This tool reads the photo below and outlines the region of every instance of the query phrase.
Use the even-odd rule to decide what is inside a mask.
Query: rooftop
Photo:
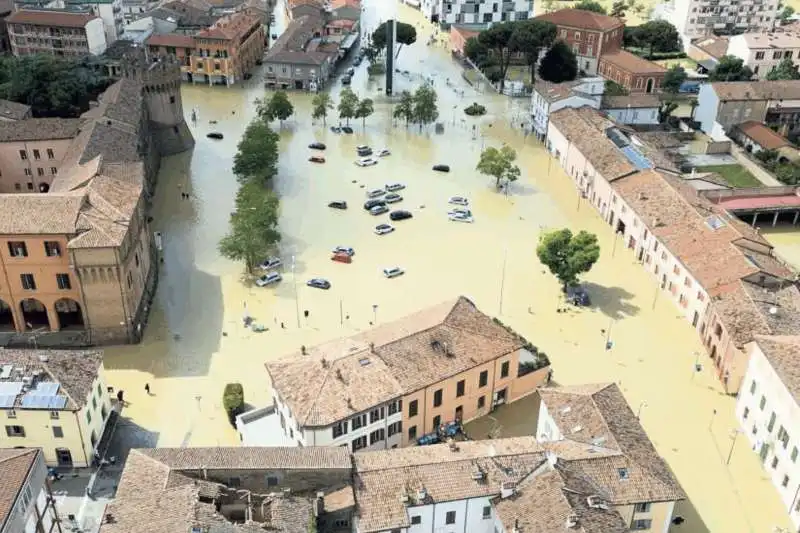
[[[732,100],[737,101],[800,99],[800,80],[791,80],[787,81],[714,82],[710,84],[712,88],[721,101],[726,101]]]
[[[18,121],[29,117],[31,112],[31,107],[27,105],[8,100],[0,99],[0,118]]]
[[[563,9],[534,17],[538,20],[543,20],[551,22],[559,26],[565,26],[580,29],[602,31],[606,31],[624,27],[624,22],[620,19],[589,11],[574,9]]]
[[[602,109],[648,108],[656,108],[660,107],[660,100],[659,96],[655,94],[638,93],[628,95],[612,96],[603,96],[601,108]]]
[[[89,21],[99,18],[95,15],[90,14],[51,10],[43,10],[23,9],[15,12],[5,19],[7,23],[26,24],[38,26],[57,27],[84,28]]]
[[[160,46],[180,48],[194,48],[195,45],[194,36],[176,33],[169,33],[167,34],[153,34],[146,40],[146,44],[150,46]]]
[[[754,121],[748,121],[736,126],[736,128],[764,149],[777,149],[791,144],[786,139],[762,123]]]
[[[350,469],[351,465],[348,449],[338,447],[310,447],[306,448],[292,447],[194,447],[192,448],[157,448],[136,450],[141,454],[159,463],[168,469],[177,471],[202,469],[211,470],[221,469],[254,470],[304,469],[316,470],[321,469]]]
[[[581,79],[560,83],[554,83],[536,78],[534,86],[534,90],[547,102],[552,103],[569,97],[574,94],[574,89],[585,81]]]
[[[42,452],[38,449],[0,449],[0,477],[3,481],[0,485],[0,529],[4,529],[18,495],[26,481],[30,471],[38,457]]]
[[[740,39],[744,40],[748,47],[752,49],[773,49],[800,48],[800,35],[793,32],[776,32],[767,33],[748,33],[742,34],[732,37],[732,39]]]
[[[0,235],[29,235],[33,234],[70,235],[75,233],[78,216],[85,200],[81,195],[49,193],[47,194],[0,194]]]
[[[377,405],[417,390],[509,353],[523,346],[526,342],[479,311],[469,299],[461,298],[428,308],[354,336],[329,342],[309,349],[302,353],[266,364],[274,388],[302,426],[325,426]]]
[[[794,335],[792,336],[756,336],[755,340],[764,355],[795,401],[800,406],[800,336]]]
[[[604,61],[612,64],[625,71],[636,74],[652,74],[665,73],[667,69],[657,64],[642,58],[625,50],[616,50],[616,51],[602,54],[600,61]]]
[[[93,391],[92,386],[102,362],[101,352],[93,351],[18,350],[1,349],[0,354],[0,409],[21,409],[78,410],[82,408]],[[41,401],[43,397],[51,398],[50,402]],[[52,399],[54,396],[61,400]]]
[[[315,38],[321,36],[324,23],[320,17],[309,15],[304,15],[293,20],[268,51],[264,60],[268,62],[294,64],[307,64],[318,65],[324,63],[332,54],[309,50],[308,44]]]
[[[82,120],[73,118],[24,118],[23,120],[11,121],[0,121],[0,142],[17,142],[64,139],[70,139],[77,136]]]
[[[241,39],[251,28],[262,23],[258,17],[240,11],[232,14],[223,16],[212,25],[207,28],[200,31],[196,34],[197,38],[204,39],[237,40]]]
[[[718,59],[725,55],[726,55],[730,38],[726,36],[712,36],[699,39],[692,42],[694,46],[702,50],[714,58]]]

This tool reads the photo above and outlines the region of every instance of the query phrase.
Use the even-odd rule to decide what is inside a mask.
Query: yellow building
[[[102,455],[103,451],[97,447],[105,442],[102,437],[109,421],[116,418],[116,414],[112,417],[113,406],[105,379],[101,353],[85,351],[0,350],[0,418],[5,426],[0,435],[0,448],[42,448],[45,462],[50,466],[82,467],[91,466],[96,452]]]
[[[265,46],[265,35],[262,20],[258,17],[243,10],[221,18],[210,27],[199,32],[194,37],[194,47],[192,51],[189,81],[212,84],[230,85],[243,81],[245,77],[263,57]]]

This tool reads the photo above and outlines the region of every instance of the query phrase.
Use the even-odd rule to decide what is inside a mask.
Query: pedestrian
[[[304,317],[307,319],[308,318],[310,313],[309,310],[304,310]]]
[[[121,404],[124,404],[124,391],[122,390],[118,390],[117,395],[118,402]]]
[[[281,322],[281,327],[282,329],[286,329],[284,322]]]
[[[151,394],[150,390],[150,386],[149,383],[146,383],[144,388],[147,394],[149,395]]]

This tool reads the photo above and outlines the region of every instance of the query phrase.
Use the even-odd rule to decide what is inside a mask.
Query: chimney
[[[512,531],[512,533],[521,533],[521,531],[519,527],[519,522],[518,518],[515,518],[514,521],[514,525]]]
[[[317,518],[321,517],[325,512],[324,503],[324,492],[316,492],[316,498],[314,504],[314,516]]]
[[[510,481],[505,481],[501,483],[501,489],[500,493],[501,499],[505,499],[511,496],[515,493],[515,483]]]
[[[558,457],[556,453],[549,450],[545,452],[547,462],[551,467],[555,467],[557,463],[558,459]]]
[[[420,487],[417,491],[416,496],[417,502],[423,502],[427,497],[427,492],[425,488],[426,487]]]

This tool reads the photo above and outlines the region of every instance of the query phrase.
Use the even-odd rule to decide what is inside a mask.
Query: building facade
[[[620,19],[588,11],[572,9],[564,9],[537,16],[537,20],[542,20],[551,22],[557,26],[557,37],[568,44],[576,55],[579,71],[585,76],[597,76],[600,57],[604,54],[615,52],[621,49],[623,40],[624,22]]]
[[[533,0],[505,0],[501,2],[485,3],[478,3],[465,0],[457,0],[453,2],[442,0],[421,0],[420,9],[431,22],[447,25],[454,24],[468,24],[501,22],[525,20],[533,16]]]
[[[0,415],[5,427],[0,436],[0,447],[12,448],[16,447],[41,448],[47,466],[88,467],[94,465],[96,453],[112,411],[112,404],[108,391],[101,354],[97,352],[26,350],[4,350],[0,355],[0,368],[4,377],[0,380],[4,390]]]
[[[437,433],[444,426],[453,422],[460,424],[491,412],[497,406],[515,401],[534,392],[536,387],[547,380],[549,364],[531,345],[478,311],[470,301],[463,297],[455,302],[449,302],[427,309],[358,336],[339,340],[306,350],[304,354],[266,364],[272,384],[273,403],[283,432],[303,446],[347,445],[352,451],[386,449],[414,444],[420,437]],[[413,358],[418,361],[419,372],[409,375],[400,370],[398,346],[423,346],[413,349]],[[449,325],[457,323],[467,324],[470,319],[473,325],[459,330],[457,340]],[[498,342],[490,347],[484,340],[490,336]],[[298,395],[300,390],[314,393]],[[471,344],[471,348],[454,348]],[[391,349],[387,344],[392,339]]]
[[[800,426],[800,382],[797,371],[800,366],[800,337],[760,336],[748,345],[749,361],[743,387],[737,402],[736,415],[741,427],[735,438],[746,439],[753,451],[758,454],[762,466],[775,487],[795,526],[800,529],[800,464],[798,460],[800,441],[797,431]]]
[[[124,21],[123,4],[122,0],[65,0],[65,4],[68,8],[74,6],[98,16],[102,19],[106,37],[106,41],[109,46],[121,36],[124,30]]]
[[[0,533],[61,533],[66,530],[62,528],[55,502],[47,476],[47,471],[42,450],[22,448],[24,449],[0,449],[0,476],[3,480],[4,491],[0,500]]]
[[[742,0],[734,0],[719,3],[700,0],[672,0],[666,3],[657,5],[653,13],[653,19],[667,20],[675,26],[678,32],[684,39],[684,44],[688,45],[690,40],[715,34],[724,34],[728,35],[749,32],[759,32],[768,33],[772,31],[778,22],[780,3],[776,0],[760,0],[753,2]]]
[[[268,87],[287,89],[313,90],[323,88],[332,74],[338,57],[338,46],[329,52],[323,44],[324,21],[316,15],[303,15],[294,18],[287,28],[273,44],[264,59],[266,71],[265,82]]]
[[[568,82],[556,84],[536,79],[531,97],[531,131],[541,140],[546,138],[550,114],[565,107],[578,107],[587,106],[595,108],[599,108],[604,90],[604,80],[598,77],[593,78],[583,78]]]
[[[606,53],[600,59],[598,67],[598,74],[606,79],[611,80],[622,86],[631,93],[648,93],[660,92],[667,70],[659,65],[641,58],[624,50],[619,50],[612,53]]]
[[[211,26],[194,35],[195,47],[191,58],[190,81],[229,86],[244,81],[245,77],[262,59],[265,48],[265,34],[261,19],[243,12],[238,12],[221,18]]]
[[[601,110],[617,123],[632,125],[655,125],[659,124],[659,111],[661,106],[661,102],[657,95],[651,94],[638,93],[625,96],[608,96],[604,97],[601,105]]]
[[[786,58],[790,59],[796,66],[800,66],[800,36],[790,32],[775,32],[767,34],[755,33],[750,33],[731,36],[729,42],[727,54],[743,59],[744,65],[748,66],[759,79],[765,79],[768,74],[777,67],[780,62]]]
[[[107,44],[103,20],[95,15],[88,14],[41,10],[23,10],[12,13],[6,20],[12,52],[16,56],[36,54],[46,54],[59,56],[80,57],[91,55],[100,55],[106,50]]]

